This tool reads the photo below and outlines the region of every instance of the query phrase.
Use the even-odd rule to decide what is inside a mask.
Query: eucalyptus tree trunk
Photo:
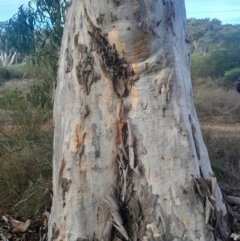
[[[192,90],[189,69],[190,59],[187,41],[185,9],[183,0],[74,0],[69,3],[62,43],[58,72],[58,81],[55,98],[54,111],[55,132],[53,166],[53,187],[54,195],[49,227],[49,240],[71,240],[75,241],[144,240],[225,240],[228,235],[226,224],[226,208],[222,201],[222,196],[211,168],[207,151],[204,145],[192,98]]]
[[[12,48],[9,52],[8,54],[6,51],[0,50],[0,61],[4,67],[5,66],[12,65],[14,61],[17,57],[17,52],[12,50]]]

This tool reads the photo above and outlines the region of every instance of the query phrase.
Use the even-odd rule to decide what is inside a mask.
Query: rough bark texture
[[[190,58],[187,42],[184,0],[72,0],[69,4],[61,50],[58,73],[58,81],[55,99],[54,112],[55,129],[53,167],[53,182],[54,200],[49,225],[49,240],[67,240],[80,241],[95,240],[195,240],[225,240],[227,236],[224,219],[226,209],[210,165],[208,154],[203,142],[192,98],[192,90],[189,70]]]

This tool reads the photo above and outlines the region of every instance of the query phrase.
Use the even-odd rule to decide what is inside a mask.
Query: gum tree
[[[225,240],[228,235],[226,224],[226,208],[222,201],[222,196],[211,168],[207,151],[204,145],[192,98],[192,90],[189,70],[190,60],[187,37],[184,0],[154,0],[150,1],[138,0],[73,0],[69,2],[60,54],[58,73],[58,81],[55,98],[54,111],[55,134],[54,139],[53,178],[53,203],[49,225],[49,240],[135,240]]]

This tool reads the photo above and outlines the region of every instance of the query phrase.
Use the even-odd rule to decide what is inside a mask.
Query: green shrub
[[[46,110],[50,110],[52,109],[52,105],[51,92],[52,91],[51,80],[50,80],[44,79],[46,80],[33,84],[30,88],[30,89],[27,94],[27,99],[31,104],[33,107],[38,108],[42,108]]]
[[[206,77],[211,76],[211,71],[210,67],[208,63],[208,59],[207,56],[205,56],[198,54],[194,54],[196,55],[192,55],[191,60],[191,75],[193,79],[201,77],[205,78]]]
[[[7,81],[11,79],[24,79],[22,78],[31,79],[38,78],[43,79],[46,77],[48,77],[49,78],[47,69],[41,66],[34,66],[29,62],[25,63],[24,63],[7,66],[0,66],[0,81],[3,82]]]
[[[233,85],[235,81],[237,81],[240,76],[240,68],[236,68],[232,69],[228,71],[225,72],[224,75],[222,82],[225,85]]]
[[[240,66],[240,49],[235,49],[233,50],[216,50],[211,52],[204,55],[200,54],[196,54],[192,55],[191,64],[191,74],[193,78],[199,78],[214,77],[212,78],[220,77],[224,76],[224,73],[229,70]]]
[[[3,82],[7,81],[11,79],[22,79],[25,73],[23,69],[18,65],[14,65],[10,66],[1,66],[0,69],[0,78],[1,82]]]
[[[9,80],[11,77],[9,70],[5,67],[0,66],[0,82],[3,82]]]

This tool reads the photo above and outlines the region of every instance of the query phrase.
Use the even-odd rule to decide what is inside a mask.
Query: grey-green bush
[[[235,68],[233,69],[232,69],[228,71],[225,72],[222,81],[223,84],[229,86],[229,85],[233,85],[235,81],[237,81],[240,76],[240,68]]]

